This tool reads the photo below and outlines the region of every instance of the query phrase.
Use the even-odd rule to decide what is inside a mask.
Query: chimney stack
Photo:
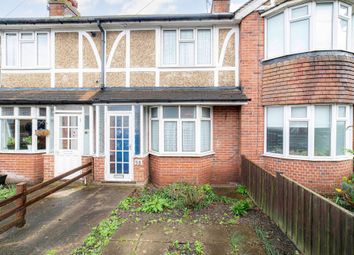
[[[78,4],[77,0],[48,0],[48,4],[49,16],[53,17],[62,16],[70,16],[68,17],[80,16],[80,14],[78,11]]]
[[[226,13],[230,12],[230,0],[212,0],[212,4],[211,11],[213,13]]]

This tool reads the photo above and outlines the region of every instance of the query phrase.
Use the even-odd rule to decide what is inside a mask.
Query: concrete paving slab
[[[136,223],[124,223],[111,238],[111,240],[118,241],[129,241],[133,240],[137,241],[140,237],[141,236],[144,229],[142,224]]]
[[[165,254],[168,250],[170,243],[161,242],[145,241],[140,241],[136,250],[136,254],[139,255],[161,255]]]
[[[145,231],[143,232],[140,240],[143,241],[165,242],[170,242],[174,237],[174,231],[173,227],[163,223],[158,223],[156,224],[152,224],[146,227]]]
[[[131,193],[135,189],[131,187],[107,186],[97,186],[93,185],[86,187],[75,184],[67,187],[63,190],[50,196],[28,208],[26,216],[26,226],[20,229],[14,228],[0,236],[0,249],[2,255],[17,255],[21,254],[32,255],[38,255],[45,254],[49,250],[57,250],[59,254],[69,254],[71,250],[80,245],[86,236],[91,230],[95,226],[103,219],[109,216],[112,210],[116,207],[119,202]]]
[[[104,250],[102,254],[105,255],[116,255],[120,254],[125,255],[133,255],[137,254],[135,252],[137,244],[137,241],[114,241],[112,240]]]
[[[229,233],[227,229],[227,226],[223,225],[202,225],[200,228],[203,234],[200,236],[200,240],[204,243],[211,243],[209,244],[218,243],[228,243],[229,241]]]

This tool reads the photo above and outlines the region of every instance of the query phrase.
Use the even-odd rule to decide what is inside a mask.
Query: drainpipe
[[[105,36],[106,38],[106,32],[102,26],[101,22],[99,19],[97,22],[97,25],[101,32],[101,53],[102,51],[101,58],[101,71],[100,82],[100,86],[101,90],[104,90],[105,88],[105,63],[106,45],[106,41]]]

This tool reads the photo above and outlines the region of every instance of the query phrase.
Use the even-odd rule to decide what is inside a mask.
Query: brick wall
[[[153,184],[160,186],[167,185],[176,182],[185,182],[189,183],[198,184],[210,183],[211,170],[212,164],[212,156],[198,157],[165,157],[150,155],[150,168],[151,180]]]
[[[324,51],[322,52],[316,52],[300,54],[281,58],[263,63],[264,67],[262,95],[262,101],[263,105],[284,104],[299,104],[332,103],[354,103],[354,53],[335,51]]]
[[[103,156],[99,157],[93,157],[94,167],[94,181],[97,182],[101,182],[105,180],[104,174],[105,166],[105,157]]]
[[[144,156],[146,157],[135,157],[134,160],[140,160],[142,161],[142,165],[134,165],[134,181],[140,184],[144,184],[148,181],[149,177],[149,156]]]
[[[240,173],[240,149],[239,145],[240,141],[240,107],[230,107],[216,106],[213,110],[213,132],[214,154],[202,157],[176,157],[150,156],[150,167],[151,181],[155,184],[160,186],[169,184],[175,182],[187,182],[195,184],[211,183],[214,184],[226,184],[237,181]]]
[[[43,162],[43,154],[21,154],[17,153],[15,154],[5,153],[0,155],[0,174],[8,174],[7,181],[10,182],[16,182],[25,181],[31,184],[40,183],[43,179],[43,171],[44,167]]]
[[[54,155],[50,154],[45,154],[43,155],[44,167],[44,180],[48,180],[52,178],[54,178],[54,170],[55,166]]]
[[[333,192],[335,187],[338,187],[343,176],[349,176],[352,172],[353,164],[352,160],[338,161],[310,161],[287,159],[283,159],[268,157],[264,157],[264,163],[265,169],[273,173],[277,171],[283,172],[283,174],[290,178],[311,189],[320,192]]]
[[[264,56],[264,21],[257,12],[253,12],[242,20],[240,27],[240,83],[247,97],[251,99],[249,103],[241,108],[241,153],[247,156],[251,160],[261,165],[261,159],[260,157],[263,153],[263,144],[264,130],[263,126],[264,118],[264,111],[261,102],[262,67],[261,62]]]

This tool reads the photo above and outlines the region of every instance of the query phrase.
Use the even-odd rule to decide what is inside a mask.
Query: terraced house
[[[98,182],[127,182],[143,184],[149,180],[158,186],[179,181],[195,183],[225,184],[238,181],[242,154],[272,172],[279,171],[310,188],[322,191],[329,190],[352,171],[352,157],[346,150],[352,148],[354,88],[354,30],[353,1],[251,0],[233,13],[229,12],[230,0],[214,0],[211,13],[187,15],[153,15],[84,17],[79,14],[77,0],[48,0],[49,18],[0,19],[1,51],[0,90],[0,172],[8,174],[11,179],[35,182],[50,178],[90,160],[94,161],[94,180]]]

